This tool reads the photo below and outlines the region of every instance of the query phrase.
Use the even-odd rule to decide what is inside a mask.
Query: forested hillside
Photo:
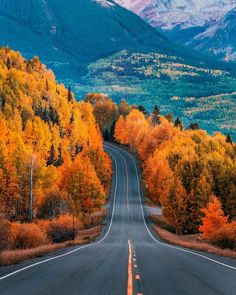
[[[19,53],[6,48],[0,48],[0,181],[0,216],[6,220],[26,222],[38,219],[54,219],[66,214],[73,214],[81,218],[99,208],[104,204],[111,177],[111,162],[107,154],[103,151],[101,134],[96,124],[92,107],[89,103],[81,102],[76,102],[72,91],[57,83],[53,73],[42,64],[37,57],[26,61]]]
[[[200,129],[197,123],[192,122],[189,126],[185,126],[179,117],[175,118],[171,113],[161,114],[158,106],[155,106],[150,115],[143,105],[130,105],[123,99],[119,105],[113,102],[108,96],[99,94],[90,94],[84,99],[93,105],[95,116],[105,139],[117,142],[128,147],[136,154],[140,163],[146,196],[155,205],[160,205],[163,210],[163,214],[169,228],[180,234],[197,234],[202,231],[202,236],[218,246],[225,248],[236,248],[236,225],[235,221],[236,215],[236,146],[229,133],[226,136],[219,132],[209,136],[206,131]]]
[[[170,113],[162,117],[157,105],[149,117],[140,105],[139,109],[133,108],[127,115],[121,114],[115,126],[115,139],[122,144],[127,145],[136,152],[141,161],[144,182],[148,196],[154,204],[162,205],[164,216],[177,233],[194,233],[201,232],[214,243],[226,248],[235,247],[236,243],[235,235],[236,231],[236,223],[234,222],[236,215],[236,147],[229,135],[225,136],[218,132],[213,136],[208,135],[205,131],[199,129],[198,125],[193,123],[186,129],[179,118],[174,119]]]

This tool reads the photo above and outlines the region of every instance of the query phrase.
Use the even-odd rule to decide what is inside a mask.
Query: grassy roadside
[[[199,239],[199,235],[178,235],[171,232],[171,228],[168,228],[168,225],[161,220],[157,220],[160,218],[155,218],[155,216],[151,216],[150,220],[152,221],[154,231],[161,239],[171,244],[193,250],[202,251],[207,253],[214,254],[221,256],[228,257],[236,259],[236,251],[231,250],[227,249],[223,249],[210,245],[207,241],[203,241]]]
[[[101,234],[102,228],[100,224],[89,229],[83,230],[80,231],[75,240],[76,241],[68,241],[61,243],[44,245],[36,248],[25,249],[13,250],[9,250],[3,251],[0,255],[0,266],[4,266],[18,263],[25,260],[44,256],[45,255],[59,250],[67,247],[86,244],[94,240]]]

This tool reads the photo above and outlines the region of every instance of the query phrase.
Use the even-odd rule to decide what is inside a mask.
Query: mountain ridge
[[[228,38],[226,43],[224,37],[230,29],[230,25],[224,34],[220,34],[222,23],[230,15],[232,10],[236,7],[236,0],[211,0],[207,1],[199,0],[193,0],[189,1],[185,0],[148,0],[144,1],[138,0],[131,1],[127,0],[116,0],[116,2],[138,14],[143,19],[166,35],[169,39],[182,45],[187,45],[201,52],[209,55],[216,56],[221,60],[232,61],[236,61],[236,45],[233,37]],[[211,35],[214,31],[216,32],[215,36],[208,37],[211,32]],[[231,24],[235,23],[235,18],[231,18]]]

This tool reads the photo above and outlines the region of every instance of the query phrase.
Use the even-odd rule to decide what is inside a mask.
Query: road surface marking
[[[106,239],[110,232],[113,222],[114,214],[116,205],[117,187],[117,162],[115,158],[111,155],[115,163],[115,172],[116,170],[115,176],[116,174],[115,183],[114,196],[112,212],[110,223],[108,229],[106,233],[102,239],[94,243],[85,245],[85,246],[78,247],[75,249],[67,252],[63,254],[59,255],[40,261],[36,263],[31,264],[27,266],[17,270],[1,277],[0,276],[0,281],[10,277],[18,273],[22,272],[26,270],[45,263],[67,256],[76,252],[80,250],[92,247],[100,244]]]
[[[123,161],[125,165],[126,180],[126,194],[127,208],[129,212],[129,198],[128,193],[129,189],[128,174],[128,170],[127,163]]]
[[[132,261],[131,257],[132,249],[131,242],[132,241],[128,240],[128,247],[129,251],[127,252],[129,252],[128,257],[128,276],[127,291],[127,295],[133,295],[133,280],[132,265]]]
[[[236,270],[236,267],[223,263],[217,260],[215,260],[204,255],[176,246],[158,241],[153,235],[150,231],[148,227],[146,222],[145,217],[142,201],[141,196],[141,192],[139,175],[138,171],[137,164],[136,160],[133,155],[129,154],[125,149],[122,149],[118,147],[116,147],[117,149],[122,150],[125,154],[129,156],[133,162],[135,167],[136,174],[138,185],[139,203],[140,201],[141,210],[144,224],[150,237],[158,244],[162,246],[177,250],[190,254],[200,257],[204,259],[212,262],[230,269]],[[117,150],[109,146],[107,147],[113,150],[121,156],[126,163],[126,160],[123,155],[120,154]]]

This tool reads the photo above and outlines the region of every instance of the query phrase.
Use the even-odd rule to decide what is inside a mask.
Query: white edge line
[[[100,240],[94,243],[85,245],[86,246],[79,247],[75,249],[60,255],[55,256],[32,264],[17,270],[8,274],[4,276],[0,277],[0,281],[10,277],[18,273],[22,272],[26,270],[47,262],[61,258],[69,255],[77,251],[87,248],[99,245],[100,244],[105,240],[110,232],[112,226],[115,209],[116,204],[117,190],[117,162],[115,158],[114,158],[112,154],[110,154],[114,161],[115,165],[116,176],[115,181],[116,184],[115,185],[114,196],[112,213],[111,220],[107,231],[104,237]]]
[[[231,269],[236,270],[236,267],[223,263],[208,257],[204,255],[199,254],[199,253],[188,250],[175,246],[169,244],[163,243],[157,240],[150,231],[147,225],[145,218],[142,201],[141,198],[140,180],[138,171],[137,166],[136,160],[135,160],[133,155],[131,155],[124,149],[118,147],[116,148],[121,150],[129,156],[132,160],[134,164],[135,168],[138,185],[139,198],[142,214],[144,224],[150,236],[157,244],[170,248],[174,249],[191,254],[197,256],[215,263]],[[109,146],[106,146],[111,149],[112,149],[118,153],[119,154],[120,154],[117,150]]]

